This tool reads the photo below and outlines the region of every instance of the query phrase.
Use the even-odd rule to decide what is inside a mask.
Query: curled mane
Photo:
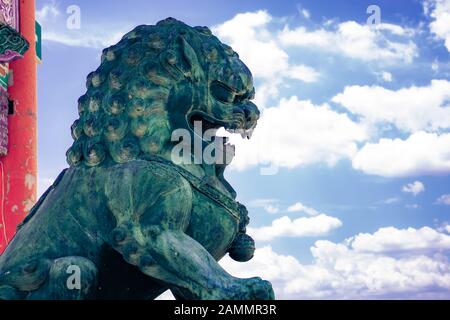
[[[87,92],[78,99],[79,118],[72,124],[71,131],[74,142],[66,153],[68,165],[73,166],[83,164],[90,167],[110,162],[123,163],[137,159],[147,154],[158,154],[170,139],[172,130],[167,107],[170,92],[178,82],[183,80],[198,81],[208,65],[214,65],[218,57],[235,55],[231,48],[223,44],[205,27],[191,27],[172,18],[168,18],[153,25],[142,25],[125,35],[120,42],[104,50],[99,68],[87,76]],[[183,56],[195,53],[199,65],[194,69]]]

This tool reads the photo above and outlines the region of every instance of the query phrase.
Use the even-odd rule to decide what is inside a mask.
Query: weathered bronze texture
[[[175,164],[172,158],[172,150],[179,141],[171,141],[172,132],[178,129],[190,132],[195,141],[194,122],[200,121],[205,129],[213,130],[223,127],[249,136],[259,117],[259,109],[250,101],[254,95],[252,75],[233,50],[219,41],[207,27],[191,27],[171,17],[153,26],[139,26],[124,36],[118,44],[104,50],[100,67],[87,77],[87,92],[79,100],[79,118],[72,126],[73,144],[67,152],[69,168],[63,171],[35,206],[0,259],[0,298],[8,299],[153,299],[169,288],[178,299],[274,299],[271,283],[258,278],[242,279],[231,276],[216,263],[228,252],[237,261],[246,261],[252,258],[255,247],[254,242],[245,232],[249,220],[246,208],[235,200],[236,193],[222,176],[227,163],[202,163],[192,151],[187,158],[194,161]],[[201,139],[201,151],[210,146],[213,140]],[[80,277],[79,289],[73,276],[78,269]],[[223,142],[223,153],[230,153],[231,146]]]

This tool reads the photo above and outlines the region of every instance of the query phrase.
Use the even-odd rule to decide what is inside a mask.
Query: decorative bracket
[[[0,63],[8,63],[22,57],[29,47],[28,41],[18,32],[13,28],[5,24],[0,24]]]
[[[0,65],[1,69],[0,94],[0,156],[3,156],[7,154],[8,139],[8,124],[9,102],[7,89],[8,83],[8,67],[9,63],[19,58],[22,58],[29,47],[28,41],[15,29],[6,24],[0,23]]]

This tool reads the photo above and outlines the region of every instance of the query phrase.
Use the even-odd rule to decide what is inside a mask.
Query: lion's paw
[[[271,283],[258,277],[254,277],[252,278],[244,279],[240,279],[242,282],[241,288],[244,289],[244,292],[241,291],[241,295],[240,295],[239,299],[246,300],[274,300],[275,298],[273,289]]]

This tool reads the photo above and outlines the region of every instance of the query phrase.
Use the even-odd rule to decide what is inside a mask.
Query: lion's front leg
[[[163,282],[176,293],[179,297],[187,299],[268,299],[273,298],[273,292],[270,283],[257,278],[247,279],[241,279],[233,277],[223,270],[208,251],[196,241],[184,232],[188,228],[192,207],[192,191],[189,183],[178,175],[168,176],[167,171],[163,171],[153,165],[136,163],[131,167],[127,166],[110,171],[111,182],[107,183],[106,194],[108,201],[108,206],[116,218],[117,225],[108,238],[111,246],[121,254],[127,262],[136,266],[145,274]]]
[[[122,253],[126,261],[139,267],[142,272],[165,283],[179,296],[186,299],[273,299],[273,291],[270,283],[257,278],[247,279],[241,279],[233,277],[223,270],[210,254],[197,242],[182,231],[170,230],[164,230],[155,226],[148,231],[143,242],[139,241],[130,234],[124,237],[126,231],[121,229],[115,229],[116,241],[115,249]]]

